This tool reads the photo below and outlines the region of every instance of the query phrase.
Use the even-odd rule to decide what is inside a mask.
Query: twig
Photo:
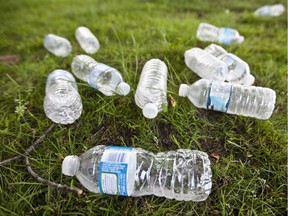
[[[74,194],[81,195],[83,192],[83,190],[76,188],[71,188],[70,186],[66,185],[58,184],[42,178],[36,173],[35,173],[31,167],[29,159],[26,157],[25,156],[25,161],[28,172],[38,181],[41,183],[48,185],[57,189],[65,190],[71,192],[76,193]]]
[[[3,166],[10,162],[15,160],[19,160],[25,157],[26,156],[38,146],[47,136],[54,128],[55,126],[54,122],[45,132],[42,136],[41,136],[27,149],[26,149],[22,155],[18,155],[12,158],[10,158],[0,162],[0,166]]]

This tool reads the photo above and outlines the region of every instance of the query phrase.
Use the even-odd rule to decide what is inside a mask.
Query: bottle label
[[[223,44],[224,44],[228,45],[232,43],[233,38],[235,34],[235,30],[230,28],[222,28],[222,36],[219,42]]]
[[[208,93],[207,109],[223,112],[226,112],[228,108],[230,100],[230,98],[232,90],[232,85],[224,82],[219,82],[215,81],[210,84],[209,95]]]
[[[129,162],[131,156],[134,152],[132,147],[127,147],[109,146],[106,147],[101,159],[99,168],[98,183],[99,188],[101,193],[117,195],[129,196],[127,189],[127,183],[128,179],[127,178]]]

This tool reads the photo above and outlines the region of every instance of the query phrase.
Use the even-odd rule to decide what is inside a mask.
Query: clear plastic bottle
[[[190,86],[185,84],[181,84],[179,90],[179,96],[188,97],[189,99],[196,107],[234,114],[253,117],[260,119],[268,119],[272,114],[274,109],[276,98],[276,93],[272,89],[259,87],[241,85],[239,84],[232,84],[224,82],[214,81],[204,79],[200,79],[194,83]]]
[[[224,49],[222,47],[215,44],[211,44],[205,48],[204,51],[205,51],[221,60],[222,61],[228,66],[228,73],[226,79],[229,82],[233,83],[237,83],[247,85],[251,85],[253,84],[255,80],[254,76],[250,74],[250,68],[248,64],[238,57],[231,53],[229,53]]]
[[[123,78],[119,71],[113,68],[101,63],[99,63],[92,58],[86,55],[79,55],[74,58],[71,67],[72,67],[72,71],[75,75],[77,77],[82,80],[86,82],[92,87],[98,90],[107,96],[111,96],[117,94],[126,96],[130,91],[130,87],[127,83],[123,82]]]
[[[144,66],[142,70],[140,78],[136,91],[134,98],[137,106],[141,108],[145,117],[151,119],[157,116],[158,112],[162,111],[163,105],[167,106],[167,82],[168,70],[166,64],[162,61],[158,59],[152,59],[147,61]]]
[[[259,16],[279,16],[284,13],[285,9],[285,6],[282,4],[276,4],[274,5],[265,5],[257,9],[254,13],[254,15]]]
[[[184,56],[186,65],[197,74],[202,78],[224,81],[226,78],[228,74],[228,68],[226,64],[214,56],[197,47],[196,47],[189,50],[185,51]]]
[[[140,148],[109,146],[100,145],[93,148],[78,157],[73,155],[65,157],[62,164],[62,173],[69,176],[76,176],[83,186],[92,192],[136,197],[153,194],[157,196],[161,196],[172,199],[188,201],[202,201],[206,199],[210,193],[212,185],[211,178],[212,177],[209,158],[206,153],[196,150],[180,149],[175,151],[163,152],[156,154],[146,151]]]
[[[45,88],[46,95],[44,101],[44,110],[48,118],[57,123],[66,124],[71,124],[81,116],[82,110],[82,103],[75,80],[71,73],[64,70],[57,69],[50,73],[46,81],[46,90]]]
[[[238,31],[234,29],[230,28],[223,27],[219,28],[210,24],[204,23],[200,23],[197,30],[196,35],[197,38],[203,41],[218,42],[226,45],[235,44],[239,44],[243,42],[244,41],[244,37],[240,35]]]
[[[45,48],[56,56],[63,57],[65,57],[69,55],[72,49],[71,43],[66,39],[62,37],[52,34],[48,34],[45,38],[43,44]]]
[[[81,26],[77,28],[75,32],[75,36],[82,49],[87,53],[89,54],[93,54],[97,52],[100,46],[98,39],[95,36],[87,27]]]

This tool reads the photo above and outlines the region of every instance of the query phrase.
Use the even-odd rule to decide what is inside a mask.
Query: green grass
[[[208,199],[202,203],[182,202],[151,196],[136,198],[94,194],[87,191],[79,197],[62,191],[56,190],[39,183],[28,174],[23,162],[16,162],[0,168],[0,215],[195,215],[286,215],[287,207],[286,173],[287,167],[287,137],[286,133],[287,117],[286,69],[287,61],[287,17],[284,13],[281,17],[254,17],[252,12],[268,1],[199,1],[149,1],[145,0],[129,1],[56,0],[46,1],[30,0],[22,1],[12,0],[8,1],[0,0],[0,55],[12,54],[21,56],[21,61],[15,65],[0,64],[0,161],[21,153],[49,127],[51,123],[42,109],[46,76],[55,69],[59,68],[71,71],[71,62],[74,55],[83,53],[74,36],[75,29],[81,25],[87,26],[95,33],[101,44],[100,50],[92,57],[99,61],[119,69],[132,88],[131,93],[125,97],[116,96],[106,97],[79,80],[79,91],[82,97],[84,110],[80,118],[72,126],[59,125],[39,147],[30,155],[32,167],[41,176],[53,181],[82,188],[76,178],[61,175],[61,164],[64,157],[70,154],[79,155],[93,146],[102,144],[140,147],[153,152],[173,150],[180,148],[198,149],[211,154],[216,151],[220,156],[219,161],[211,157],[213,176],[213,189]],[[195,34],[199,22],[208,22],[215,25],[236,28],[247,38],[243,44],[224,48],[248,62],[256,81],[255,85],[272,88],[277,92],[277,103],[272,117],[267,121],[197,109],[188,100],[177,96],[180,83],[192,83],[200,78],[185,66],[183,55],[185,50],[197,46],[203,48],[209,44],[196,39]],[[135,104],[133,97],[143,65],[149,58],[160,58],[168,65],[169,71],[168,91],[177,101],[176,108],[168,107],[168,112],[159,114],[155,120],[144,119],[140,110]],[[72,54],[66,58],[55,57],[42,47],[43,38],[49,32],[65,37],[71,41],[73,48]],[[225,9],[229,9],[231,13],[224,13]]]

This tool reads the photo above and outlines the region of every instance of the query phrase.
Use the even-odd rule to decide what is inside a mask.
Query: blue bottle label
[[[226,45],[230,45],[232,42],[233,38],[235,34],[235,30],[230,28],[222,28],[222,33],[221,38],[219,42]]]
[[[230,98],[232,90],[232,85],[224,82],[219,82],[215,81],[210,84],[210,89],[209,89],[207,105],[207,109],[223,112],[226,112],[228,108],[230,100]]]
[[[108,146],[105,150],[101,158],[99,169],[98,180],[98,185],[101,193],[117,195],[129,196],[130,195],[127,190],[127,181],[128,181],[127,177],[129,164],[128,164],[134,148],[129,147]]]

